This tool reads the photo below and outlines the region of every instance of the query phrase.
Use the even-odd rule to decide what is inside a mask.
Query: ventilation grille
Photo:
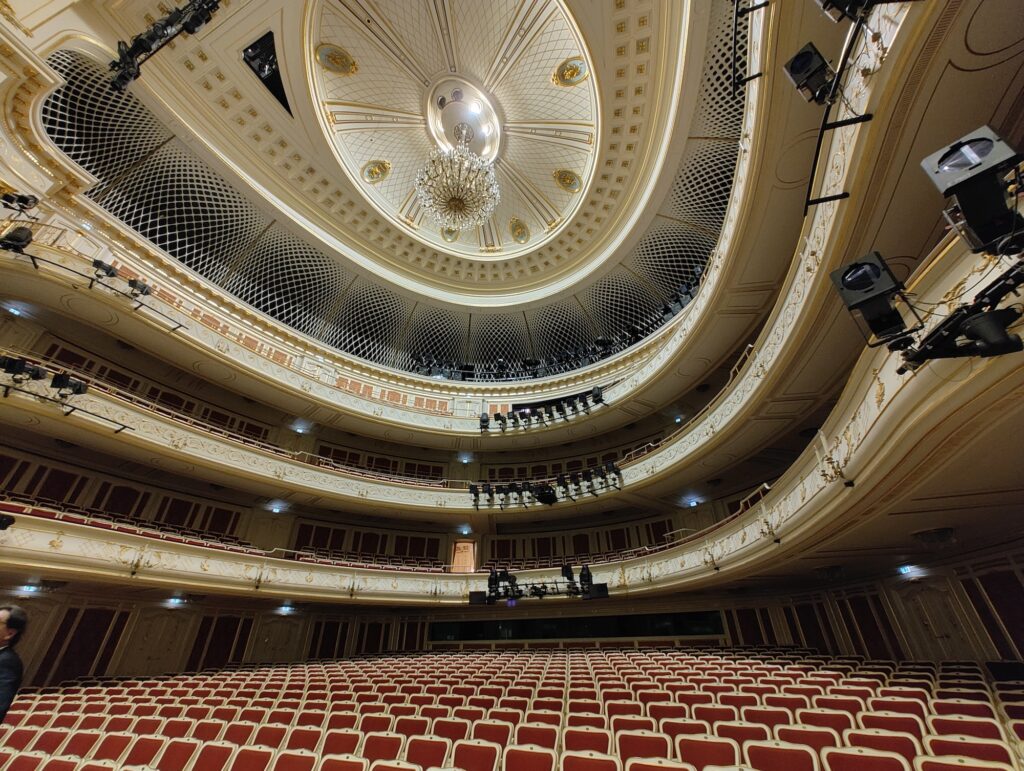
[[[48,61],[67,83],[47,98],[41,115],[48,134],[63,152],[100,180],[88,194],[105,209],[185,265],[263,313],[333,347],[376,364],[433,373],[440,364],[459,369],[466,362],[477,377],[498,379],[536,376],[538,372],[523,361],[541,362],[541,375],[579,367],[630,344],[664,323],[666,303],[684,282],[696,288],[721,230],[735,171],[743,110],[743,94],[732,95],[732,2],[714,0],[698,112],[671,191],[651,228],[617,269],[569,297],[519,313],[461,312],[408,299],[367,278],[358,277],[278,224],[272,222],[162,126],[132,94],[111,92],[106,67],[75,51],[56,51]],[[739,52],[746,52],[748,19],[740,21]]]

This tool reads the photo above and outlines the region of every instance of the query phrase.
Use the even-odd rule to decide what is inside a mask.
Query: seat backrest
[[[317,749],[323,737],[323,731],[320,727],[308,726],[296,726],[292,727],[288,734],[284,744],[284,749],[289,750],[305,750],[312,751]]]
[[[701,720],[678,718],[664,718],[658,721],[659,731],[670,736],[674,742],[676,736],[687,734],[710,734],[712,733],[710,724],[706,721]]]
[[[455,742],[452,751],[451,765],[464,771],[496,771],[498,763],[502,753],[502,746],[491,742],[473,739],[465,739]]]
[[[378,760],[396,760],[401,756],[406,737],[400,734],[384,731],[370,732],[364,735],[359,754],[371,762]]]
[[[276,749],[280,748],[284,743],[287,735],[290,729],[288,725],[271,723],[258,726],[250,742],[252,744],[269,747]]]
[[[732,766],[740,763],[740,749],[738,744],[731,739],[704,734],[682,734],[675,737],[676,756],[680,761],[691,764],[699,771],[708,765],[727,766]]]
[[[743,745],[744,762],[760,771],[819,771],[818,754],[813,748],[803,745],[789,743],[777,740],[757,740],[748,742]]]
[[[444,766],[451,751],[452,742],[445,738],[434,736],[412,736],[407,740],[403,757],[408,762],[413,763],[423,768]]]
[[[587,726],[570,726],[562,730],[562,746],[564,750],[576,752],[589,751],[604,754],[611,752],[612,746],[612,733],[605,729],[594,728]]]
[[[998,722],[991,719],[950,715],[928,715],[928,724],[931,733],[943,735],[952,734],[999,740],[1004,740],[1005,736]]]
[[[363,733],[357,729],[347,728],[329,729],[324,735],[320,749],[323,754],[347,755],[356,753],[363,739]]]
[[[506,747],[503,754],[502,767],[503,771],[555,771],[558,759],[554,750],[534,745],[511,745]]]
[[[799,724],[775,726],[775,737],[782,741],[809,746],[815,749],[820,755],[823,749],[827,747],[839,747],[842,743],[841,735],[829,727]]]
[[[270,767],[276,751],[269,747],[243,746],[238,749],[231,762],[230,771],[266,771]]]
[[[560,736],[560,730],[558,726],[545,723],[522,723],[516,727],[515,738],[515,743],[520,745],[529,744],[547,748],[553,750],[557,749]]]
[[[288,750],[286,749],[279,752],[274,758],[272,767],[272,771],[314,771],[319,761],[319,754],[308,750]]]
[[[831,729],[841,736],[844,731],[855,726],[855,719],[849,712],[819,708],[810,708],[797,711],[796,718],[797,723],[807,725],[826,727]]]
[[[966,736],[946,735],[927,735],[924,742],[928,755],[941,756],[953,755],[1000,763],[1014,764],[1013,752],[1008,744],[1000,741]]]
[[[159,758],[159,767],[161,771],[184,771],[198,751],[201,745],[198,740],[186,738],[169,739]]]
[[[862,747],[839,747],[837,748],[827,748],[822,751],[822,761],[825,771],[910,771],[910,766],[905,758],[897,753],[878,750]]]
[[[864,747],[896,753],[906,758],[909,763],[913,763],[914,758],[922,753],[921,746],[917,738],[911,733],[868,728],[846,730],[844,737],[845,745]]]
[[[321,757],[320,764],[318,771],[367,771],[369,765],[366,759],[350,754],[328,754]]]
[[[622,771],[622,765],[616,756],[589,751],[575,751],[563,750],[559,758],[559,771]]]
[[[504,747],[510,743],[512,735],[514,731],[514,725],[505,721],[493,720],[479,720],[472,723],[471,738],[492,742]]]
[[[962,756],[921,756],[915,759],[914,766],[915,771],[1014,771],[1015,767],[1007,764],[962,757]]]
[[[229,742],[212,741],[202,743],[192,762],[191,771],[222,771],[227,768],[237,747]]]
[[[721,737],[729,738],[735,741],[742,747],[745,741],[764,741],[772,739],[770,729],[766,725],[741,721],[721,721],[714,726],[714,735]]]
[[[636,757],[652,758],[657,757],[668,758],[672,756],[672,739],[669,735],[654,731],[646,730],[625,730],[614,733],[616,752],[623,761]]]

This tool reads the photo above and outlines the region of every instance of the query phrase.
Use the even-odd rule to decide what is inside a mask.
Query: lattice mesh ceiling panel
[[[595,354],[595,336],[611,339],[616,349],[663,323],[663,306],[682,281],[697,282],[717,241],[731,189],[742,122],[743,95],[731,93],[732,2],[715,0],[699,97],[700,106],[670,195],[662,204],[661,215],[620,267],[571,296],[524,312],[470,313],[432,305],[428,298],[416,302],[366,278],[357,278],[330,257],[269,221],[234,188],[170,135],[135,97],[109,91],[106,67],[74,51],[56,51],[48,61],[68,82],[48,98],[43,109],[44,126],[57,146],[101,180],[90,193],[103,207],[184,264],[270,316],[343,351],[378,364],[407,369],[422,368],[423,363],[477,364],[477,372],[493,378],[495,361],[505,360],[512,376],[523,376],[523,359],[559,361],[557,370],[588,364]],[[746,51],[746,20],[740,23],[739,51]]]
[[[460,363],[468,360],[468,346],[470,322],[470,314],[421,303],[416,306],[409,322],[409,327],[405,339],[405,349],[410,355],[443,362]]]
[[[53,141],[73,160],[102,181],[93,189],[94,193],[101,191],[105,181],[113,180],[171,138],[172,134],[136,99],[129,94],[115,97],[109,89],[110,73],[106,67],[76,51],[60,50],[49,56],[48,63],[66,80],[66,84],[43,104],[42,118]]]
[[[345,295],[333,328],[328,333],[329,342],[339,348],[362,358],[393,367],[405,366],[407,357],[401,349],[401,339],[414,303],[393,293],[384,287],[364,279],[358,279]]]
[[[262,235],[252,249],[240,259],[232,272],[221,284],[226,290],[266,314],[315,338],[324,337],[341,297],[354,278],[333,259],[302,242],[278,225],[274,225]]]
[[[97,200],[103,208],[190,268],[216,283],[220,284],[233,260],[252,246],[260,234],[270,223],[262,214],[178,140],[174,140],[161,147],[117,181],[113,182]]]
[[[531,333],[537,358],[553,358],[566,351],[574,351],[591,343],[596,336],[592,325],[575,297],[563,302],[550,304],[536,309],[528,315]]]

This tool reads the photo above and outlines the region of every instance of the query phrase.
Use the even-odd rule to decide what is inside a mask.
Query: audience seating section
[[[790,771],[1022,771],[1024,682],[991,682],[981,665],[958,662],[931,664],[821,656],[798,649],[698,649],[655,647],[518,651],[426,652],[285,665],[247,665],[167,677],[77,680],[55,687],[20,692],[0,729],[0,771],[96,771],[137,768],[161,771],[416,771],[446,769],[469,771],[703,771],[721,768]]]

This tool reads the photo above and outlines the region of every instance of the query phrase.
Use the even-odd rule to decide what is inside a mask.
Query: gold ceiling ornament
[[[523,221],[516,217],[512,217],[509,222],[509,231],[512,238],[517,244],[523,244],[530,240],[530,231],[528,226]]]
[[[556,183],[559,187],[567,192],[575,194],[580,192],[582,188],[582,181],[578,174],[570,170],[564,169],[557,169],[553,174]]]
[[[590,71],[587,61],[581,56],[573,56],[561,62],[552,74],[552,80],[555,85],[566,87],[570,87],[579,85],[589,77]]]
[[[355,75],[358,71],[358,65],[352,56],[344,49],[336,45],[325,43],[318,46],[316,50],[316,59],[325,70],[345,76]]]
[[[454,243],[459,239],[460,233],[459,229],[448,227],[441,228],[441,236],[444,241],[448,243]]]
[[[361,175],[364,181],[370,184],[374,185],[384,181],[388,178],[391,172],[392,166],[389,161],[382,159],[376,159],[367,162],[362,168]]]

